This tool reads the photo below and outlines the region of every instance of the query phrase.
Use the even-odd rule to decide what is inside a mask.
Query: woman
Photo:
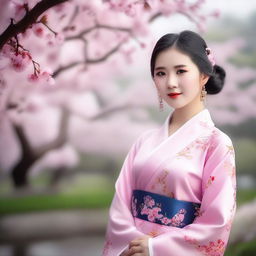
[[[161,108],[163,100],[175,110],[169,115],[161,128],[148,131],[141,135],[133,145],[126,158],[115,186],[116,190],[110,210],[106,239],[103,255],[140,256],[195,256],[200,255],[219,256],[224,255],[236,209],[236,188],[235,155],[231,139],[214,125],[208,110],[204,105],[205,94],[217,94],[223,87],[225,76],[225,71],[214,63],[213,55],[203,39],[197,34],[191,31],[184,31],[179,34],[167,34],[160,38],[153,51],[151,59],[151,74],[158,92]]]

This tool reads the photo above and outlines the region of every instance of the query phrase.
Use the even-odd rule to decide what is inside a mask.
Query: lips
[[[172,98],[175,98],[179,96],[180,95],[182,94],[180,93],[169,93],[168,96]]]
[[[173,96],[180,95],[182,93],[169,93],[168,96]]]

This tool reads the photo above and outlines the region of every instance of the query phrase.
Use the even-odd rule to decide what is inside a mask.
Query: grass
[[[11,214],[54,210],[80,209],[107,208],[110,204],[113,197],[114,191],[114,186],[110,182],[103,178],[94,175],[90,176],[89,175],[85,176],[81,175],[75,177],[71,179],[68,179],[61,184],[57,193],[32,194],[24,196],[20,195],[4,195],[0,196],[0,215],[4,215]]]
[[[104,208],[108,207],[111,202],[113,195],[113,191],[102,191],[98,190],[90,193],[80,194],[73,194],[68,195],[66,194],[46,195],[28,196],[24,197],[0,198],[0,215],[10,214],[40,211],[67,209],[79,209]]]

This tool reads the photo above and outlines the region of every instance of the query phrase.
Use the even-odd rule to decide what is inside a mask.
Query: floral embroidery
[[[226,225],[226,230],[229,231],[231,230],[233,219],[233,215],[229,220]]]
[[[107,240],[106,240],[103,251],[103,256],[108,255],[108,253],[110,249],[112,246],[112,242],[111,242]]]
[[[160,233],[158,230],[153,230],[148,233],[146,234],[152,237],[156,237],[161,234]]]
[[[224,168],[226,169],[228,174],[231,178],[235,178],[235,166],[229,162],[226,161],[224,164]]]
[[[225,242],[221,239],[219,239],[216,241],[210,241],[208,244],[204,245],[200,245],[198,241],[195,239],[185,235],[184,237],[185,241],[193,245],[201,252],[206,256],[222,256],[224,253],[226,246]]]
[[[178,227],[186,225],[183,222],[186,212],[186,210],[184,209],[180,209],[178,213],[177,213],[171,218],[169,218],[160,213],[161,211],[161,206],[160,204],[156,204],[154,200],[149,196],[145,196],[144,198],[144,202],[141,207],[142,207],[140,214],[143,215],[147,215],[147,217],[150,222],[154,222],[157,220],[161,222],[163,224],[169,226],[171,225],[172,226]]]
[[[206,188],[207,188],[212,184],[215,179],[215,176],[210,176],[206,184]]]
[[[200,150],[205,151],[207,148],[209,144],[209,136],[205,136],[197,139],[190,144],[190,145],[186,147],[182,150],[176,154],[177,158],[181,158],[184,157],[188,159],[192,159],[193,158],[193,154],[191,152],[192,149],[202,149]]]
[[[159,187],[160,189],[159,188],[158,192],[161,192],[166,195],[172,198],[174,198],[174,193],[168,190],[167,181],[167,176],[169,175],[169,171],[165,169],[164,169],[162,173],[157,177],[153,185],[151,186],[152,190],[158,190],[155,188]]]
[[[231,155],[235,156],[235,153],[233,145],[226,145],[227,149],[228,147],[228,151]]]
[[[191,151],[190,147],[185,147],[184,149],[176,154],[177,156],[177,158],[186,157],[184,158],[191,159],[192,157],[191,153],[190,149]]]

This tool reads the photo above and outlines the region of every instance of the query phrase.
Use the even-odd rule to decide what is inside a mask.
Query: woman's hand
[[[140,237],[131,241],[129,244],[129,248],[124,251],[121,255],[122,256],[149,256],[148,239],[151,237],[149,236],[144,236]]]

